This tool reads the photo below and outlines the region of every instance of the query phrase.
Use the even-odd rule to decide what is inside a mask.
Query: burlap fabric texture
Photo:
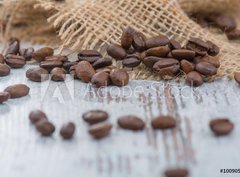
[[[171,38],[176,38],[184,43],[191,37],[199,37],[205,40],[211,40],[222,48],[219,56],[221,63],[221,67],[219,71],[218,76],[226,75],[231,77],[235,71],[240,71],[240,42],[229,42],[224,34],[218,30],[214,29],[204,29],[190,19],[185,12],[212,11],[230,14],[236,17],[240,21],[238,10],[240,4],[238,0],[168,0],[67,0],[63,1],[43,0],[20,0],[16,1],[4,0],[3,7],[2,17],[8,19],[8,24],[3,36],[3,40],[7,40],[7,36],[14,36],[37,42],[52,43],[61,42],[62,46],[67,47],[75,51],[82,49],[97,49],[104,52],[107,44],[114,42],[118,42],[122,32],[122,29],[129,25],[138,30],[144,33],[148,36],[152,36],[160,34],[164,34]],[[133,79],[146,79],[148,78],[161,79],[157,75],[152,73],[142,65],[130,72]]]

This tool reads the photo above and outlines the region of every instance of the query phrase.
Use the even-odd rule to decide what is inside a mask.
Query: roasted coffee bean
[[[96,72],[100,72],[103,71],[110,74],[110,73],[112,70],[118,68],[115,66],[112,65],[102,68],[97,69]]]
[[[169,46],[171,50],[177,49],[181,49],[182,48],[180,43],[177,41],[173,39],[171,40],[170,41]]]
[[[192,71],[194,70],[195,66],[194,64],[186,60],[181,60],[180,64],[181,66],[181,70],[183,70],[183,72],[187,74]]]
[[[0,62],[0,77],[6,76],[9,75],[10,71],[10,67],[8,65],[4,64],[1,64]]]
[[[220,50],[220,48],[216,45],[210,41],[207,41],[207,43],[209,47],[209,49],[208,54],[212,56],[215,56],[219,54]]]
[[[5,60],[4,62],[4,57],[1,53],[0,56],[0,64],[4,64]]]
[[[128,49],[132,46],[133,40],[133,35],[135,32],[136,31],[132,28],[130,27],[126,27],[128,28],[124,29],[121,37],[121,46],[126,49]]]
[[[39,82],[43,81],[48,80],[49,76],[49,75],[48,71],[43,68],[37,67],[39,68],[31,68],[26,71],[26,77],[32,81]]]
[[[109,116],[107,112],[100,110],[93,110],[89,111],[83,114],[83,117],[82,115],[83,120],[90,124],[94,124],[105,121],[106,120],[110,117]]]
[[[78,57],[79,61],[88,61],[89,63],[93,63],[100,59],[101,57],[102,59],[102,56],[98,51],[94,50],[83,50],[78,53]]]
[[[68,57],[64,55],[55,55],[53,56],[49,56],[45,57],[45,61],[58,61],[67,62],[68,61]]]
[[[94,69],[97,69],[102,68],[107,66],[112,65],[112,59],[110,58],[102,58],[93,63],[93,65],[92,65]]]
[[[34,110],[30,112],[29,116],[29,120],[30,120],[32,124],[36,124],[38,122],[43,119],[46,120],[48,120],[47,116],[43,111],[39,110]]]
[[[210,122],[210,127],[212,131],[213,131],[215,135],[220,136],[226,135],[230,134],[233,130],[234,129],[234,125],[229,119],[223,118],[218,119],[220,118],[212,120]]]
[[[42,119],[35,124],[37,129],[42,136],[50,136],[54,133],[55,129],[55,127],[52,123],[45,119]]]
[[[160,60],[153,65],[153,71],[157,73],[162,76],[174,76],[179,72],[180,68],[180,64],[178,60],[170,58],[168,59],[164,59],[164,58]]]
[[[97,89],[98,88],[110,85],[110,81],[111,83],[109,73],[102,71],[100,72],[96,72],[98,73],[94,74],[91,80],[91,83],[95,85],[96,85]]]
[[[31,60],[32,58],[32,53],[34,52],[34,48],[30,47],[28,48],[22,49],[21,48],[19,52],[21,56],[22,56],[27,60]]]
[[[56,67],[62,67],[63,63],[60,61],[43,61],[41,62],[40,62],[39,66],[42,68],[46,69],[48,72],[52,72],[50,71]]]
[[[168,129],[176,127],[176,123],[177,124],[175,119],[173,117],[169,116],[160,116],[155,118],[151,121],[153,122],[151,123],[153,128],[156,129]]]
[[[136,116],[132,115],[127,115],[129,116],[123,116],[118,119],[118,124],[121,128],[131,130],[137,131],[138,130],[143,130],[145,126],[145,125],[144,121],[140,118]]]
[[[201,75],[202,74],[206,76],[212,76],[216,74],[217,72],[217,68],[213,65],[210,63],[203,61],[204,62],[197,63],[195,68],[197,72],[198,71]]]
[[[234,77],[235,81],[239,84],[240,84],[240,72],[235,72]]]
[[[68,62],[64,62],[63,67],[68,73],[70,69],[72,66],[79,64],[78,63],[77,61],[76,61],[66,61]]]
[[[203,83],[204,82],[202,77],[199,73],[195,71],[192,71],[188,73],[186,77],[186,82],[191,86],[201,86]]]
[[[205,61],[212,64],[213,65],[217,68],[221,67],[220,66],[220,62],[216,56],[213,56],[207,55],[205,56],[200,60]]]
[[[127,54],[126,52],[120,45],[116,44],[111,44],[107,49],[107,51],[108,55],[117,60],[121,60],[125,58]]]
[[[128,55],[122,62],[123,66],[131,68],[136,67],[139,65],[140,65],[141,61],[140,58],[136,55]]]
[[[152,68],[154,64],[162,59],[162,58],[151,56],[147,57],[146,57],[142,59],[142,61],[147,67]]]
[[[139,32],[135,32],[133,35],[133,44],[132,44],[134,48],[137,52],[142,52],[144,49],[145,51],[146,45],[145,43],[146,37],[143,33]]]
[[[159,46],[161,47],[156,47],[148,49],[145,53],[146,53],[146,56],[152,56],[161,57],[165,57],[169,54],[170,50],[171,49],[167,46]]]
[[[10,54],[17,55],[19,52],[20,47],[20,43],[19,39],[15,38],[11,38],[9,41],[8,50],[7,48],[6,55]]]
[[[187,177],[189,174],[188,170],[184,168],[176,168],[174,169],[169,169],[165,171],[165,176],[168,177]]]
[[[231,31],[235,29],[236,29],[237,25],[235,20],[233,20],[235,19],[229,16],[222,15],[218,17],[217,16],[216,23],[216,24],[222,31],[227,32]]]
[[[201,13],[194,13],[196,14],[192,14],[191,17],[193,17],[194,21],[204,28],[209,26],[210,25],[208,21],[206,20],[204,15]]]
[[[90,63],[86,61],[82,61],[78,63],[75,68],[76,74],[78,78],[82,80],[82,81],[87,83],[90,82],[94,74],[96,73],[94,69]]]
[[[195,52],[191,50],[181,49],[174,49],[176,50],[172,50],[171,55],[172,53],[173,58],[179,59],[183,59],[192,60],[195,56]]]
[[[10,97],[10,94],[7,92],[0,92],[0,104],[2,104],[2,103],[7,101]]]
[[[113,84],[120,87],[127,85],[129,82],[129,76],[127,72],[125,70],[121,69],[116,69],[112,70],[110,74],[110,78]]]
[[[205,19],[212,25],[216,25],[216,22],[217,18],[221,16],[221,14],[217,12],[212,12],[208,14],[205,16]]]
[[[46,57],[51,56],[54,54],[54,50],[52,48],[48,47],[42,47],[44,48],[40,48],[40,49],[33,52],[32,53],[32,58],[39,62],[44,61]]]
[[[14,84],[16,85],[12,85],[8,87],[4,90],[4,92],[8,92],[10,94],[10,98],[17,98],[25,96],[29,94],[30,88],[27,86],[23,84]]]
[[[57,67],[55,68],[51,71],[51,79],[54,81],[64,81],[66,77],[66,71],[62,68]]]
[[[145,43],[146,43],[146,48],[148,49],[156,47],[168,45],[170,42],[170,41],[167,37],[163,35],[158,35],[160,36],[155,36],[151,38],[147,39]]]
[[[77,65],[72,65],[74,66],[71,66],[69,70],[69,74],[75,79],[78,79],[75,68],[76,68]]]
[[[104,123],[100,123],[92,125],[89,129],[89,132],[94,138],[99,139],[107,136],[107,134],[108,136],[112,128],[112,125],[111,124],[107,122],[102,122]]]
[[[63,138],[64,139],[72,139],[73,136],[75,131],[75,127],[76,127],[74,123],[72,122],[70,122],[62,126],[61,131],[60,129],[60,134]]]
[[[26,63],[26,61],[24,57],[16,55],[10,54],[6,55],[5,61],[7,65],[8,64],[11,68],[22,68]]]
[[[206,55],[209,49],[209,45],[205,42],[199,38],[191,38],[188,42],[186,46],[186,48],[190,50],[195,51],[197,55],[204,56]]]
[[[227,33],[226,33],[229,40],[239,40],[240,38],[240,30],[238,29],[234,29],[236,30],[231,31]]]

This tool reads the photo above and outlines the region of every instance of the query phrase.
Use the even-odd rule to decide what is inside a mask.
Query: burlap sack
[[[129,25],[149,36],[156,35],[160,33],[165,34],[171,38],[176,38],[180,40],[184,43],[188,39],[193,36],[212,41],[221,47],[221,52],[219,57],[222,65],[219,72],[218,76],[226,75],[231,76],[236,70],[240,70],[240,59],[239,42],[229,42],[223,34],[219,30],[203,29],[197,24],[188,18],[185,12],[191,12],[206,11],[210,10],[229,13],[233,13],[236,18],[240,16],[233,10],[240,6],[237,0],[209,0],[145,0],[66,0],[63,2],[59,2],[48,0],[21,0],[12,2],[4,0],[4,14],[12,25],[9,26],[5,32],[22,38],[33,39],[38,42],[55,42],[56,38],[51,38],[55,29],[62,42],[63,46],[71,48],[72,50],[89,49],[96,49],[105,51],[106,45],[112,42],[118,42],[122,32],[122,29]],[[144,79],[148,78],[161,79],[143,66],[141,66],[131,72],[133,79]],[[22,28],[16,28],[17,24]],[[11,26],[15,26],[15,28],[10,29]],[[4,35],[6,40],[8,35]],[[9,15],[9,8],[11,13]],[[46,22],[47,18],[48,24]]]

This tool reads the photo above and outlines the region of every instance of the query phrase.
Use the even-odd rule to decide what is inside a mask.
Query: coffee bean
[[[177,41],[173,39],[171,40],[170,41],[169,46],[171,50],[177,49],[181,49],[182,48],[180,43]]]
[[[137,52],[142,52],[144,49],[145,51],[146,45],[145,43],[146,37],[143,33],[139,32],[135,32],[133,35],[133,44],[132,44],[134,48]]]
[[[76,61],[66,61],[68,62],[64,62],[63,67],[67,72],[70,72],[70,68],[73,66],[78,64],[78,62]]]
[[[155,36],[146,40],[146,47],[147,49],[156,47],[168,45],[170,42],[170,41],[167,37],[163,35],[158,35],[160,36]]]
[[[14,84],[16,85],[12,85],[8,87],[4,90],[4,92],[8,92],[10,94],[10,98],[17,98],[25,96],[29,94],[30,88],[27,86],[23,84]]]
[[[33,52],[32,53],[32,58],[39,62],[44,61],[46,57],[51,56],[53,55],[54,51],[52,48],[48,47],[44,47],[42,48],[41,48]]]
[[[171,55],[172,53],[173,58],[179,59],[183,59],[192,60],[195,56],[195,52],[191,50],[181,49],[174,49],[176,50],[172,50]]]
[[[39,82],[43,81],[48,80],[49,76],[49,75],[48,71],[42,68],[38,67],[39,68],[31,68],[26,71],[26,77],[32,81]]]
[[[127,85],[129,82],[129,76],[127,72],[125,70],[121,69],[116,69],[112,70],[110,74],[110,78],[113,84],[120,87]]]
[[[184,168],[176,168],[174,169],[169,169],[165,171],[165,176],[168,177],[187,177],[189,174],[188,170]]]
[[[56,61],[67,62],[68,61],[68,57],[64,55],[55,55],[53,56],[49,56],[45,57],[45,61]]]
[[[186,60],[181,60],[180,65],[181,65],[181,69],[182,69],[184,73],[188,74],[190,72],[194,70],[195,66],[194,64]]]
[[[178,60],[170,58],[168,59],[164,59],[164,58],[160,60],[153,65],[153,71],[157,73],[162,76],[174,76],[179,72],[180,68],[180,64]]]
[[[36,124],[38,122],[43,119],[46,120],[48,120],[47,116],[43,111],[39,110],[34,110],[30,112],[29,116],[29,120],[30,120],[32,124]]]
[[[152,68],[154,64],[162,59],[162,58],[151,56],[143,58],[142,62],[147,66],[147,67]]]
[[[123,66],[131,68],[136,67],[139,65],[140,65],[141,61],[140,58],[136,55],[128,55],[122,62]]]
[[[1,53],[0,55],[0,64],[4,64],[5,60],[3,55]]]
[[[0,62],[0,77],[6,76],[9,75],[10,71],[10,67],[8,65],[4,64],[1,64]]]
[[[92,80],[91,78],[91,83],[95,85],[96,85],[97,89],[98,88],[110,85],[110,81],[111,83],[109,73],[102,71],[100,72],[99,72],[93,75]]]
[[[186,46],[186,48],[190,50],[195,51],[197,55],[204,56],[206,55],[209,49],[209,48],[208,44],[199,38],[191,38],[188,42]]]
[[[168,129],[176,127],[176,121],[173,117],[169,116],[160,116],[155,118],[152,120],[152,124],[151,122],[153,128],[156,129]]]
[[[95,73],[95,71],[91,64],[88,62],[86,61],[82,61],[78,63],[75,69],[77,77],[82,80],[82,81],[87,83],[91,81],[92,78]]]
[[[8,47],[6,53],[6,55],[10,54],[17,55],[19,52],[20,47],[20,43],[19,39],[15,38],[11,38],[9,41]]]
[[[102,58],[93,63],[93,65],[92,65],[94,69],[97,69],[102,68],[107,66],[112,65],[112,59],[110,58]]]
[[[22,56],[27,60],[31,60],[32,58],[32,53],[34,52],[34,48],[30,47],[28,48],[22,49],[21,48],[19,52],[21,56]]]
[[[152,56],[161,57],[165,57],[169,54],[170,50],[171,49],[167,46],[159,46],[161,47],[156,47],[148,49],[145,53],[146,53],[146,56]]]
[[[216,45],[210,41],[205,42],[208,44],[209,48],[208,54],[212,56],[215,56],[219,54],[220,50],[220,48]]]
[[[51,79],[54,81],[64,81],[66,77],[66,71],[62,68],[57,67],[53,69],[50,74],[51,74]]]
[[[79,61],[88,61],[89,63],[93,63],[100,59],[101,57],[102,59],[102,56],[98,51],[94,50],[83,50],[79,52],[78,57]]]
[[[220,66],[220,62],[216,56],[213,56],[207,55],[203,57],[202,60],[209,63],[213,65],[217,68],[221,67]]]
[[[26,63],[26,61],[24,57],[16,55],[10,54],[6,55],[5,61],[7,65],[8,64],[11,68],[22,68]]]
[[[239,84],[240,84],[240,72],[235,72],[234,77],[235,81]]]
[[[201,75],[202,74],[206,76],[212,76],[216,74],[217,72],[217,68],[213,65],[207,62],[203,62],[205,61],[198,63],[197,63],[195,68],[197,72],[198,71]]]
[[[94,124],[105,121],[106,120],[110,117],[109,116],[107,112],[100,110],[93,110],[89,111],[83,114],[83,117],[82,115],[83,120],[90,124]]]
[[[133,40],[133,35],[135,32],[136,31],[132,28],[130,27],[126,27],[128,28],[124,29],[121,37],[121,46],[126,49],[128,49],[132,46]]]
[[[99,139],[107,136],[107,134],[108,136],[112,128],[112,125],[111,124],[107,122],[102,122],[104,123],[100,123],[92,125],[89,129],[89,132],[94,138]]]
[[[0,104],[2,104],[2,103],[7,101],[10,97],[10,94],[7,92],[0,92]]]
[[[40,62],[39,66],[42,68],[46,69],[48,72],[52,72],[50,71],[56,67],[62,67],[63,63],[61,61],[57,61],[56,59],[56,61],[52,60],[48,61],[44,61]]]
[[[238,29],[234,29],[236,30],[231,31],[227,33],[226,33],[229,40],[239,40],[240,38],[240,30]]]
[[[143,130],[145,126],[145,125],[144,121],[140,118],[136,116],[132,115],[127,115],[129,116],[123,116],[118,119],[118,124],[121,128],[126,129],[137,131],[138,130]]]
[[[75,131],[76,126],[75,125],[73,122],[70,122],[62,126],[61,131],[60,129],[60,134],[63,138],[64,139],[72,139],[73,136]]]
[[[55,127],[52,123],[45,119],[42,119],[35,124],[37,129],[41,134],[43,136],[50,136],[54,133],[55,129]]]
[[[237,25],[235,20],[233,20],[235,19],[229,16],[222,15],[218,17],[217,17],[216,21],[216,25],[224,32],[228,32],[233,30],[236,29]]]
[[[208,14],[205,16],[205,18],[210,24],[215,25],[216,25],[216,22],[217,18],[221,16],[221,14],[217,12],[212,12]]]
[[[112,70],[118,68],[115,66],[112,65],[102,68],[97,69],[96,72],[100,72],[103,71],[109,74],[110,74],[110,73]]]
[[[117,60],[121,60],[125,58],[127,54],[126,52],[120,45],[116,44],[111,44],[107,49],[107,51],[108,55]]]
[[[69,70],[69,74],[75,79],[78,79],[75,68],[76,68],[77,65],[72,65],[74,66],[71,66]]]
[[[192,71],[188,73],[186,77],[186,82],[191,86],[201,86],[203,83],[204,82],[202,77],[199,73],[195,71]]]
[[[210,127],[212,131],[213,131],[215,135],[220,136],[226,135],[230,134],[233,130],[234,129],[234,125],[229,119],[223,118],[218,119],[220,118],[216,119],[214,119],[210,121]]]

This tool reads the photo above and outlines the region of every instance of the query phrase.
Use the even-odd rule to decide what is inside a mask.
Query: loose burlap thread
[[[221,62],[221,66],[217,76],[221,76],[226,75],[232,77],[234,72],[240,70],[240,59],[239,42],[229,42],[224,34],[218,30],[214,29],[204,29],[190,19],[185,12],[207,12],[210,10],[216,12],[229,13],[240,19],[238,12],[233,10],[240,6],[237,0],[222,0],[220,4],[218,0],[204,0],[200,1],[194,0],[67,0],[63,2],[58,2],[50,0],[19,0],[18,2],[6,0],[3,3],[5,9],[3,14],[10,19],[9,30],[5,30],[6,33],[29,40],[34,39],[35,42],[41,42],[54,43],[59,42],[56,36],[57,33],[63,47],[67,47],[75,51],[82,49],[96,49],[105,52],[106,46],[112,42],[119,42],[122,31],[126,26],[131,26],[147,35],[148,37],[160,34],[164,34],[171,38],[175,38],[179,40],[184,44],[190,37],[199,37],[205,40],[211,40],[222,48],[219,57]],[[162,79],[142,65],[130,72],[133,79]],[[4,35],[6,40],[8,35]]]

